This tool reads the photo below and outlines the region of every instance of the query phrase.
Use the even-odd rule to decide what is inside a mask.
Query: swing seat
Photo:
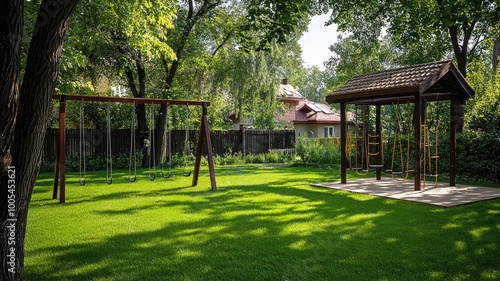
[[[401,171],[399,172],[393,172],[392,170],[388,169],[384,171],[386,172],[386,173],[394,175],[401,175],[405,173]]]
[[[424,174],[425,177],[438,177],[438,174]]]
[[[385,165],[375,164],[370,164],[369,167],[372,168],[383,168],[384,166]]]
[[[406,172],[410,174],[414,174],[415,172],[415,170],[407,170]]]
[[[431,156],[431,159],[438,159],[440,157],[438,156]]]
[[[363,168],[350,168],[350,170],[355,170],[353,171],[359,170],[363,170]]]

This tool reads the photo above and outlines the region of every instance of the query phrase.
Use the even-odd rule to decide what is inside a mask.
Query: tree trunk
[[[144,68],[141,66],[140,62],[136,60],[136,65],[137,75],[139,82],[139,89],[135,82],[133,70],[129,69],[126,71],[126,75],[129,86],[132,93],[135,98],[146,98],[145,80],[145,76],[146,77]],[[148,138],[149,129],[147,124],[146,111],[145,104],[135,104],[135,112],[137,116],[138,129],[139,133],[137,137],[142,148],[144,144],[144,139]],[[144,153],[142,159],[142,167],[146,169],[149,165],[149,160],[148,153]]]
[[[213,3],[209,3],[210,1],[205,0],[196,13],[194,10],[194,0],[188,0],[188,13],[183,27],[181,39],[178,43],[176,50],[176,59],[174,59],[169,67],[166,60],[164,60],[165,70],[166,68],[165,79],[165,89],[171,89],[174,81],[175,76],[179,67],[185,46],[192,31],[197,22],[210,11],[222,4],[222,1],[214,1]],[[155,149],[155,160],[158,165],[161,160],[161,151],[163,151],[163,136],[165,132],[166,112],[166,106],[162,105],[159,110],[156,122]]]
[[[9,242],[8,238],[12,232],[8,228],[9,224],[8,220],[15,218],[9,216],[8,209],[9,182],[8,173],[9,166],[12,164],[12,146],[14,142],[14,137],[18,104],[19,100],[19,81],[21,58],[20,60],[23,25],[23,7],[24,1],[16,0],[0,1],[0,39],[0,79],[0,206],[2,206],[0,212],[0,280],[13,280],[20,275],[14,272],[20,272],[19,259],[9,253],[10,248],[14,242]]]
[[[167,109],[166,105],[162,104],[159,110],[159,114],[156,119],[156,133],[154,141],[155,145],[154,144],[155,154],[155,163],[158,165],[162,164],[161,163],[161,158],[163,150],[165,145],[163,137],[165,133],[165,127],[167,119],[166,113]]]
[[[7,169],[10,165],[12,160],[11,144],[13,144],[15,124],[19,99],[19,81],[21,58],[20,60],[23,25],[23,1],[15,0],[6,1],[0,2],[0,11],[2,11],[0,18],[0,38],[5,38],[0,41],[0,133],[0,174],[7,173]],[[7,200],[3,193],[1,200]],[[6,191],[2,189],[0,192]]]
[[[465,49],[460,46],[458,39],[459,37],[458,33],[458,29],[456,26],[452,26],[450,27],[449,28],[449,32],[451,39],[455,57],[457,60],[457,67],[458,69],[464,77],[466,77],[467,53],[467,45],[468,41],[463,43],[463,46],[465,46]]]
[[[29,49],[23,84],[20,90],[19,112],[16,121],[12,160],[10,176],[15,175],[15,183],[6,181],[9,174],[2,173],[1,190],[6,190],[15,186],[14,199],[15,209],[5,214],[8,210],[2,207],[1,237],[5,239],[7,237],[12,238],[9,245],[3,241],[0,245],[0,253],[2,261],[8,258],[16,261],[11,265],[3,261],[0,268],[1,280],[22,280],[24,265],[24,241],[26,230],[28,208],[35,182],[38,175],[44,135],[49,121],[51,100],[56,83],[64,38],[69,25],[69,20],[79,0],[56,1],[50,0],[42,0]],[[22,6],[11,6],[22,14]],[[14,275],[9,273],[15,271]],[[16,94],[11,92],[11,96]]]

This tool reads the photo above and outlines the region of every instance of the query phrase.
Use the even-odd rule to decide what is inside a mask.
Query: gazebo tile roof
[[[378,96],[388,96],[409,95],[417,93],[423,93],[430,90],[434,91],[438,91],[449,86],[465,96],[474,96],[473,90],[468,86],[463,77],[450,60],[444,61],[425,63],[416,65],[387,70],[366,74],[358,75],[354,77],[327,97],[327,102],[332,103],[347,100],[353,100],[372,99]],[[441,79],[445,76],[451,78],[442,83]]]

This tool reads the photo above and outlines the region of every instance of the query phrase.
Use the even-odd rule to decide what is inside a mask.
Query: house
[[[305,97],[291,85],[288,83],[287,79],[283,79],[278,92],[280,99],[289,106],[289,111],[275,119],[286,122],[288,127],[295,129],[296,138],[304,136],[309,137],[325,138],[334,137],[340,137],[340,113],[326,104],[316,102],[309,100]],[[352,121],[350,112],[348,115],[348,119]]]
[[[278,99],[286,105],[286,109],[276,113],[275,120],[290,129],[295,129],[296,138],[304,136],[309,137],[325,138],[332,137],[340,137],[340,115],[338,111],[325,104],[312,101],[303,96],[299,91],[289,84],[287,79],[283,79],[278,89],[277,93]],[[251,119],[247,117],[237,118],[234,109],[228,116],[232,121],[233,129],[252,128],[251,123]],[[347,119],[352,120],[349,114]]]

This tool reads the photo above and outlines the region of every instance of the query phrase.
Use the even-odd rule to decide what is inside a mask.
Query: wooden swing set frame
[[[196,186],[198,182],[203,146],[205,145],[206,149],[212,192],[217,190],[212,150],[212,146],[208,121],[208,107],[211,103],[206,101],[171,100],[165,99],[134,98],[112,97],[89,96],[77,95],[54,95],[53,100],[59,100],[59,139],[55,164],[53,192],[53,199],[57,199],[58,189],[60,194],[60,203],[65,203],[66,195],[66,182],[65,159],[66,153],[65,149],[66,137],[65,123],[66,103],[69,100],[95,102],[132,103],[139,104],[183,105],[188,106],[201,106],[202,110],[198,142],[195,157],[195,164],[192,182],[192,186]]]

